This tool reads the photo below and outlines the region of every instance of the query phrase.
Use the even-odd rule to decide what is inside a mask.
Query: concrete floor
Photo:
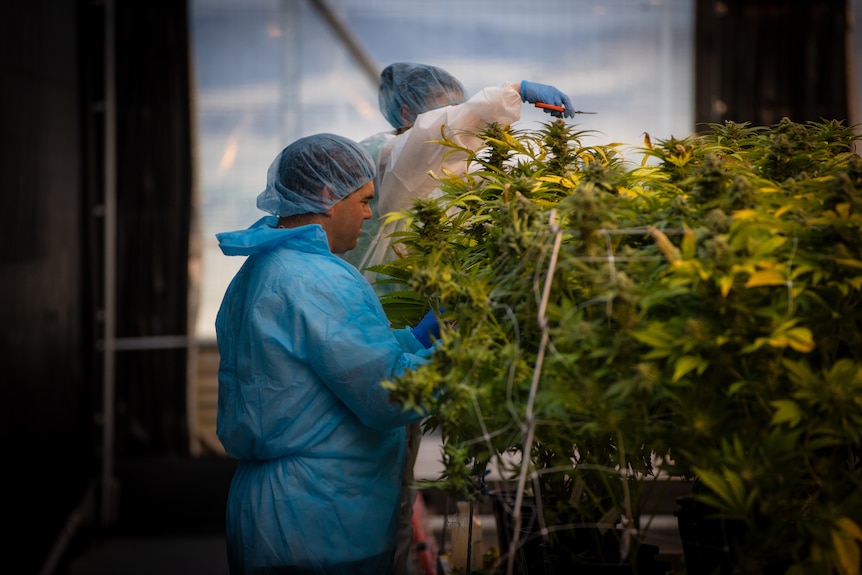
[[[113,536],[103,540],[95,540],[85,553],[70,561],[66,571],[59,571],[68,575],[229,575],[225,552],[225,536],[221,535],[177,536],[173,537]],[[682,551],[676,528],[675,518],[657,518],[647,542],[660,547],[660,558],[670,562],[671,570],[668,575],[685,573],[682,563]],[[483,550],[499,547],[493,516],[480,516],[483,529]],[[439,536],[445,519],[441,516],[433,516],[430,522],[432,528]]]
[[[117,525],[108,530],[93,529],[79,535],[60,564],[47,566],[40,575],[197,575],[228,575],[223,519],[224,503],[235,463],[227,458],[215,457],[201,460],[149,459],[127,462],[118,465],[118,481],[121,486]],[[682,554],[682,548],[673,511],[676,497],[688,489],[681,485],[671,485],[656,506],[647,542],[658,546],[661,557],[674,565],[673,573],[684,573],[679,566]],[[444,512],[454,513],[454,503],[439,493],[429,492],[425,499],[428,510],[428,528],[439,537],[441,551],[445,553],[445,543],[442,538],[447,518]],[[436,477],[440,469],[439,440],[427,436],[423,441],[416,467],[417,477],[428,479]],[[488,505],[475,508],[482,525],[484,549],[500,548],[494,515]]]
[[[229,575],[225,552],[225,538],[223,534],[204,534],[167,537],[151,536],[113,536],[93,542],[86,552],[71,561],[65,575],[192,575],[196,574]],[[685,574],[682,564],[682,551],[674,517],[656,517],[646,542],[659,546],[660,557],[670,563],[672,569],[669,574]],[[483,531],[483,550],[499,548],[494,517],[490,515],[481,515],[480,519]],[[445,517],[436,515],[429,518],[430,526],[439,537],[443,529]]]
[[[96,540],[86,553],[70,562],[67,575],[162,575],[187,574],[228,575],[229,571],[225,554],[225,535],[209,535],[193,536],[164,537],[117,536],[102,540]]]

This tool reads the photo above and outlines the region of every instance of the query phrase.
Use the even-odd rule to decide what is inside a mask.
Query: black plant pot
[[[542,548],[542,540],[535,511],[535,502],[525,500],[521,506],[521,516],[520,535],[517,549],[510,549],[514,534],[515,520],[513,511],[515,498],[514,494],[503,492],[492,492],[487,495],[491,501],[496,523],[498,542],[503,565],[507,565],[509,552],[514,554],[514,575],[521,575],[540,574],[544,573],[544,556]]]
[[[621,560],[618,534],[611,530],[602,531],[597,528],[589,527],[557,531],[545,538],[541,536],[537,518],[535,501],[525,499],[521,507],[521,531],[518,547],[515,551],[514,570],[517,575],[568,575],[575,572],[602,575],[666,575],[671,569],[671,563],[657,559],[658,546],[642,544],[638,547],[636,566]],[[514,494],[497,492],[489,494],[496,521],[499,546],[506,566],[506,556],[509,552],[514,532]]]
[[[734,537],[738,536],[743,528],[741,523],[727,521],[710,517],[715,510],[689,496],[683,496],[676,499],[678,507],[674,512],[677,519],[686,567],[686,575],[726,575],[730,573],[735,562],[732,550]]]
[[[666,575],[671,569],[671,563],[657,559],[659,549],[656,545],[642,544],[638,546],[636,563],[623,561],[619,552],[619,540],[616,533],[609,531],[603,533],[597,529],[579,529],[575,531],[566,532],[553,544],[544,546],[545,556],[545,575],[569,575],[573,573],[588,573],[598,575]]]

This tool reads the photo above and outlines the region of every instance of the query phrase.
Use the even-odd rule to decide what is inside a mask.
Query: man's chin
[[[352,250],[356,247],[358,242],[354,242],[352,245],[338,252],[334,252],[338,255],[341,255],[346,253]]]

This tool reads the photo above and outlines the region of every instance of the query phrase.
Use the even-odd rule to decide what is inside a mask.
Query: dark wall
[[[192,189],[188,22],[185,4],[174,0],[116,0],[116,10],[117,234],[116,288],[117,300],[116,336],[134,344],[138,339],[188,335],[188,271]],[[117,355],[117,451],[122,455],[175,453],[186,454],[189,442],[186,409],[186,348],[167,345],[148,350],[122,351]]]
[[[5,5],[0,32],[0,139],[0,215],[3,219],[0,244],[0,347],[3,383],[2,420],[6,483],[11,486],[5,507],[11,511],[12,540],[6,549],[31,551],[20,554],[25,565],[43,559],[45,547],[59,531],[65,516],[90,480],[84,470],[93,458],[89,434],[94,416],[91,404],[88,342],[83,340],[81,326],[86,324],[81,276],[85,259],[82,229],[80,123],[76,3],[57,0]]]
[[[849,29],[847,0],[808,0],[804,2],[790,2],[783,0],[696,0],[695,63],[695,115],[697,123],[749,122],[754,125],[772,125],[787,117],[795,122],[839,120],[850,126],[854,120],[850,117],[849,92],[853,79],[848,73],[851,54],[848,50]]]
[[[113,4],[93,1],[39,0],[5,5],[0,25],[0,217],[4,218],[0,231],[0,347],[4,388],[2,419],[8,491],[5,507],[12,538],[8,545],[21,572],[37,572],[62,534],[64,524],[101,473],[104,412],[102,407],[105,273],[116,273],[116,337],[120,343],[187,334],[189,228],[192,191],[187,13],[185,3],[168,0],[126,0],[114,3],[115,79],[116,141],[108,145],[116,158],[116,262],[105,261],[105,79],[105,7]],[[116,353],[115,447],[112,453],[117,469],[138,455],[187,455],[185,346],[156,347]]]

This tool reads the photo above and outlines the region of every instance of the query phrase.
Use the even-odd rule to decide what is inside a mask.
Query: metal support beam
[[[343,21],[331,8],[325,0],[309,0],[312,7],[316,9],[357,62],[375,89],[379,86],[380,69],[348,27]]]
[[[103,160],[104,194],[104,244],[103,369],[101,513],[102,523],[107,526],[114,520],[114,469],[115,337],[116,315],[116,190],[116,88],[115,65],[115,13],[113,0],[105,0],[104,29],[104,156]]]

